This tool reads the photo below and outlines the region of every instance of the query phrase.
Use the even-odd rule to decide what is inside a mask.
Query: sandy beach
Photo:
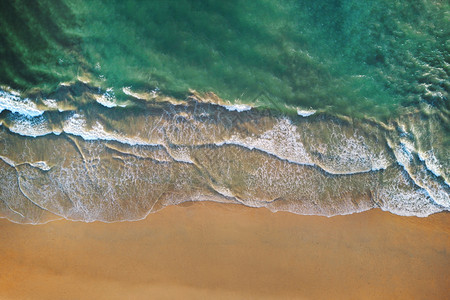
[[[18,225],[5,220],[0,220],[0,299],[444,299],[450,297],[450,214],[440,213],[427,218],[401,217],[377,210],[352,215],[335,217],[301,216],[288,213],[273,213],[268,210],[205,202],[165,208],[142,221],[107,224],[57,221],[42,225]]]

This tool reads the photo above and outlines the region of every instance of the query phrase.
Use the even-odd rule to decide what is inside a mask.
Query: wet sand
[[[288,213],[273,213],[265,209],[253,209],[235,205],[211,203],[197,203],[166,208],[142,221],[107,224],[58,221],[42,225],[19,225],[0,219],[0,299],[445,299],[450,297],[450,214],[441,213],[427,218],[401,217],[377,210],[346,216],[333,217],[301,216]]]

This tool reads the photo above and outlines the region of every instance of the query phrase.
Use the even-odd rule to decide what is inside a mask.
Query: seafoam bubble
[[[116,98],[115,97],[114,91],[112,88],[108,88],[105,93],[104,93],[101,95],[96,95],[96,101],[102,105],[109,108],[116,107],[117,105],[115,101]]]
[[[0,112],[4,110],[8,110],[14,113],[18,113],[22,115],[33,117],[43,115],[44,111],[38,109],[35,103],[31,101],[31,100],[27,98],[23,99],[20,97],[18,93],[10,93],[0,90]]]
[[[243,104],[227,105],[223,105],[223,104],[219,106],[221,106],[225,108],[230,111],[235,111],[239,112],[248,111],[252,109],[252,107],[248,105]]]
[[[16,163],[14,161],[7,157],[3,156],[0,155],[0,159],[4,161],[7,164],[12,167],[15,167]]]
[[[46,171],[50,170],[52,168],[44,161],[36,161],[38,162],[34,162],[28,163],[32,166],[40,169]]]
[[[302,142],[300,134],[297,131],[297,127],[293,125],[291,120],[287,118],[282,118],[274,125],[272,129],[266,131],[262,134],[258,136],[248,136],[244,137],[239,135],[234,135],[230,137],[230,139],[220,143],[216,143],[217,147],[223,144],[232,144],[241,146],[250,149],[256,149],[268,153],[295,163],[309,165],[314,165],[314,163],[307,152]]]
[[[311,110],[307,110],[297,109],[297,113],[299,116],[306,117],[310,116],[316,113],[316,110],[310,109]]]
[[[138,137],[129,137],[123,136],[117,133],[111,132],[107,132],[104,128],[102,124],[97,121],[95,123],[92,127],[88,127],[85,117],[77,113],[75,113],[65,121],[63,127],[63,131],[70,134],[82,137],[85,140],[97,140],[118,141],[116,142],[132,145],[144,145],[155,146],[155,144],[151,144],[142,139]]]
[[[44,99],[42,100],[45,105],[49,108],[53,109],[57,109],[58,107],[57,101],[53,99]]]
[[[170,155],[175,161],[189,163],[194,163],[190,155],[190,153],[188,147],[177,146],[173,146],[171,147],[166,147],[167,150]]]
[[[31,117],[21,115],[17,114],[13,114],[7,117],[9,122],[8,126],[9,130],[20,135],[33,137],[42,136],[53,133],[58,135],[62,132],[52,128],[48,121],[48,119],[43,116]]]
[[[410,164],[413,158],[412,151],[411,153],[411,148],[406,145],[402,143],[402,144],[399,145],[393,148],[394,153],[396,157],[397,161],[401,166],[406,167]]]
[[[423,164],[417,163],[421,159],[415,159],[416,152],[412,144],[404,141],[397,145],[392,147],[393,151],[399,165],[403,167],[405,171],[417,187],[421,188],[430,200],[446,208],[450,208],[450,197],[448,191],[448,185],[441,184],[432,177],[428,171],[431,171]],[[420,158],[418,154],[416,158]]]
[[[432,204],[432,200],[424,189],[420,189],[416,190],[412,189],[404,189],[388,186],[380,189],[379,192],[379,197],[384,200],[382,205],[379,207],[383,210],[391,212],[398,215],[407,216],[411,216],[426,217],[430,215],[442,211],[438,206]]]
[[[374,171],[385,169],[388,165],[388,160],[384,153],[376,150],[374,147],[369,147],[366,139],[361,135],[356,132],[351,136],[347,136],[340,134],[339,142],[332,146],[331,151],[329,146],[328,149],[332,154],[330,159],[324,160],[325,165],[324,168],[329,169],[331,173],[340,174],[347,174]]]
[[[156,97],[159,90],[158,88],[157,88],[153,90],[149,93],[135,92],[131,90],[131,87],[123,87],[122,89],[123,93],[134,98],[142,100],[149,100]]]
[[[425,164],[428,170],[438,177],[443,175],[444,173],[442,164],[439,161],[436,157],[434,151],[434,149],[431,149],[427,151],[422,153],[418,152],[419,159],[421,159]],[[449,186],[450,186],[448,182],[446,180],[445,183]]]
[[[38,161],[34,162],[25,162],[32,166],[40,169],[44,171],[47,171],[51,169],[51,167],[44,161]],[[3,156],[0,155],[0,159],[12,167],[15,167],[22,164],[24,163],[19,164],[10,159],[10,158]]]

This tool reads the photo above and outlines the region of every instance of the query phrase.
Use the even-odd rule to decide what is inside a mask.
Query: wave
[[[240,146],[252,150],[258,150],[290,162],[303,165],[317,166],[330,174],[353,174],[384,169],[390,164],[384,153],[372,153],[367,147],[366,142],[362,136],[356,137],[346,137],[338,133],[342,129],[338,127],[333,129],[333,133],[342,137],[341,143],[333,149],[336,158],[325,162],[325,158],[319,159],[310,155],[304,144],[304,137],[299,133],[300,129],[288,118],[284,117],[275,120],[271,128],[261,132],[257,135],[251,136],[246,136],[239,132],[226,136],[215,136],[211,138],[203,137],[196,142],[194,146],[216,145],[214,146],[233,145]],[[121,133],[115,130],[106,130],[100,121],[91,121],[89,125],[86,117],[79,113],[71,113],[64,120],[59,131],[50,126],[50,122],[42,116],[35,118],[10,117],[8,129],[15,133],[25,136],[35,137],[50,134],[58,135],[64,133],[80,137],[88,141],[96,140],[103,141],[113,141],[132,146],[136,145],[159,146],[166,147],[170,153],[174,153],[173,157],[180,157],[175,150],[167,145],[177,146],[177,136],[173,139],[165,140],[163,135],[159,134],[150,137],[130,136],[125,133]],[[171,126],[159,128],[166,130],[166,139]],[[183,154],[184,158],[178,158],[187,162],[192,161]],[[317,148],[326,147],[326,145],[315,144]],[[189,141],[178,141],[181,145]],[[177,115],[173,115],[172,119],[177,119]],[[157,128],[149,128],[152,132]],[[197,123],[197,128],[203,124]],[[138,124],[129,124],[133,127]]]
[[[116,107],[117,105],[115,102],[115,97],[114,92],[112,88],[108,88],[105,93],[104,93],[101,95],[96,97],[96,101],[102,105],[109,108]]]
[[[21,115],[12,110],[1,114],[0,151],[1,184],[8,188],[1,191],[0,198],[4,204],[0,214],[16,222],[41,223],[50,217],[86,221],[100,220],[108,222],[139,219],[166,206],[188,201],[218,201],[256,207],[266,207],[274,211],[282,210],[300,214],[335,215],[354,213],[377,207],[401,215],[425,216],[450,209],[449,192],[446,172],[448,164],[447,150],[436,143],[445,132],[439,128],[439,114],[429,116],[420,125],[413,115],[384,124],[370,120],[350,121],[321,113],[305,116],[288,116],[259,109],[231,110],[218,103],[203,102],[195,97],[184,102],[147,102],[139,109],[97,105],[95,95],[113,94],[111,90],[89,96],[94,104],[72,111],[60,111],[57,107],[66,100],[40,100],[49,109],[36,116]],[[413,124],[438,129],[427,133],[415,132]],[[12,176],[17,178],[17,185],[8,184]]]
[[[316,113],[316,110],[310,109],[311,110],[307,110],[297,109],[297,114],[303,117],[308,117]]]
[[[4,110],[8,110],[14,113],[17,113],[26,116],[30,117],[34,117],[42,115],[44,111],[38,109],[35,103],[30,100],[31,99],[25,98],[26,99],[21,98],[19,93],[15,92],[9,93],[0,89],[0,113]]]

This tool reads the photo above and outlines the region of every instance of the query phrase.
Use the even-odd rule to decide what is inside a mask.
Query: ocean
[[[356,213],[375,208],[402,215],[423,217],[450,209],[450,110],[448,98],[450,87],[450,5],[447,1],[429,0],[324,1],[262,0],[150,1],[19,0],[0,2],[0,216],[15,222],[38,224],[61,218],[88,222],[138,220],[167,206],[190,201],[215,201],[301,214],[330,216]]]

